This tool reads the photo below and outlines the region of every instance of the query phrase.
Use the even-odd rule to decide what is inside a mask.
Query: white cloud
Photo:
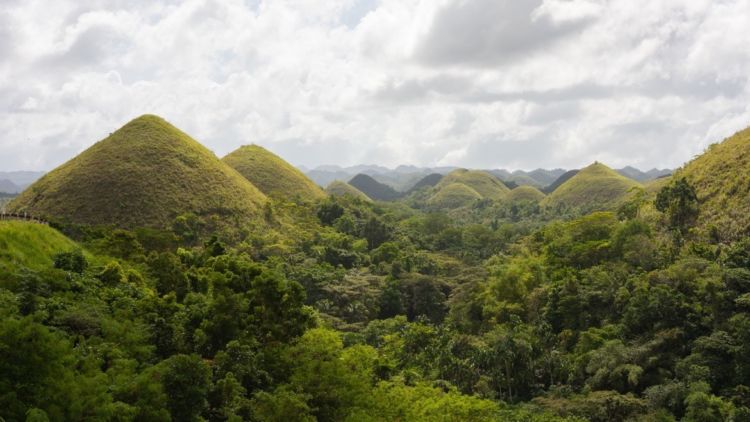
[[[249,142],[263,143],[294,163],[303,165],[372,163],[524,168],[581,166],[596,159],[618,166],[677,166],[712,143],[750,124],[750,34],[746,29],[750,16],[750,3],[743,0],[684,0],[671,2],[584,0],[333,0],[190,0],[186,1],[64,0],[5,0],[0,15],[0,169],[50,169],[78,153],[134,117],[148,112],[162,115],[221,155]]]

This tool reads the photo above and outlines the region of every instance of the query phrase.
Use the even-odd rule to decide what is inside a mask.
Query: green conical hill
[[[299,170],[278,156],[258,145],[247,145],[241,147],[224,157],[222,161],[236,170],[267,196],[286,200],[297,199],[312,200],[324,198],[326,194],[323,190]]]
[[[482,199],[482,195],[472,188],[462,183],[452,183],[448,185],[441,186],[433,196],[428,200],[428,204],[434,207],[441,208],[457,208],[473,204],[473,203]]]
[[[330,183],[326,189],[326,191],[329,195],[336,196],[350,196],[368,201],[372,200],[365,194],[353,186],[347,183],[342,181],[337,180]]]
[[[542,205],[554,208],[569,208],[583,211],[604,210],[616,209],[631,193],[631,188],[642,187],[639,183],[631,179],[626,178],[610,168],[600,163],[595,163],[581,170],[558,187],[541,202]]]
[[[510,202],[532,202],[537,203],[543,200],[546,196],[540,190],[535,187],[528,185],[521,185],[511,190],[506,199]]]
[[[501,200],[505,198],[510,191],[507,186],[494,176],[486,172],[471,170],[459,169],[453,171],[445,176],[436,186],[438,190],[455,183],[460,183],[472,189],[484,199]]]
[[[688,163],[672,176],[675,180],[685,176],[694,187],[700,203],[700,209],[698,221],[700,227],[714,226],[723,240],[731,240],[750,234],[750,127],[734,134],[720,143],[714,144],[707,148],[705,152]]]
[[[135,119],[66,163],[47,174],[27,189],[8,206],[12,211],[27,212],[36,216],[82,224],[102,224],[128,228],[143,226],[152,227],[164,227],[170,225],[176,216],[189,212],[202,216],[214,216],[229,224],[239,224],[260,214],[260,207],[268,198],[233,169],[222,162],[210,151],[186,134],[157,116],[146,115]]]

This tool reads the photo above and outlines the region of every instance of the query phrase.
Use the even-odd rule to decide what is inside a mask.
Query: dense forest
[[[362,195],[329,195],[281,162],[277,168],[229,167],[157,117],[142,117],[31,186],[8,207],[47,218],[51,224],[0,220],[0,421],[88,420],[150,421],[750,421],[750,240],[747,223],[749,131],[741,132],[663,180],[644,185],[616,174],[598,162],[569,179],[548,196],[528,187],[516,194],[488,173],[460,171],[391,202],[373,201]],[[133,150],[159,147],[160,159],[148,163]],[[220,181],[222,192],[204,184],[206,173]],[[127,169],[101,164],[121,159],[127,150]],[[256,195],[243,203],[236,195]],[[138,177],[158,173],[147,183]],[[129,175],[115,179],[109,172]]]

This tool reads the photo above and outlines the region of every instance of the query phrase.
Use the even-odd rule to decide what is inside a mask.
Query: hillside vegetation
[[[368,196],[356,188],[345,182],[341,181],[335,181],[326,186],[326,191],[329,195],[336,196],[350,196],[368,201],[372,201]]]
[[[237,171],[248,180],[262,192],[270,197],[287,200],[295,199],[312,200],[321,199],[326,196],[323,190],[299,170],[278,156],[258,145],[247,145],[241,147],[224,157],[222,161]]]
[[[574,169],[566,172],[561,175],[551,183],[542,189],[543,193],[548,194],[556,190],[560,186],[578,173],[579,171],[578,169]]]
[[[674,174],[673,179],[686,177],[695,189],[701,206],[701,211],[698,218],[700,226],[704,228],[713,227],[723,239],[733,239],[750,234],[750,128],[747,128],[716,144],[711,145],[705,152],[688,163]]]
[[[486,172],[473,170],[459,169],[452,172],[444,176],[442,180],[436,185],[436,189],[441,189],[446,186],[456,183],[460,183],[465,185],[477,192],[483,199],[500,200],[506,197],[510,190],[506,185],[494,176]]]
[[[46,225],[19,221],[0,221],[0,279],[2,274],[10,274],[20,268],[25,267],[36,270],[47,268],[52,265],[54,254],[71,251],[78,248],[74,242],[56,230]]]
[[[452,183],[446,186],[443,186],[428,200],[428,204],[434,207],[441,208],[456,208],[470,205],[482,199],[482,197],[477,191],[466,185],[461,183]]]
[[[537,203],[541,201],[545,198],[545,194],[538,189],[532,186],[528,185],[523,185],[517,187],[510,191],[507,197],[507,201],[512,203],[517,202],[530,202]]]
[[[384,201],[392,201],[401,197],[401,194],[390,186],[383,183],[379,182],[369,175],[363,174],[357,174],[347,183],[357,189],[373,200]]]
[[[542,205],[553,208],[579,209],[583,211],[604,210],[616,209],[629,196],[631,188],[642,187],[639,183],[623,176],[601,163],[595,163],[581,170],[558,187],[542,201]]]
[[[432,173],[424,177],[416,182],[408,191],[409,194],[420,189],[432,187],[438,184],[442,179],[444,175],[437,173]]]
[[[128,228],[141,226],[152,227],[165,227],[171,224],[175,217],[184,213],[192,213],[205,217],[212,216],[234,223],[255,217],[266,200],[265,195],[233,169],[224,164],[210,151],[186,134],[159,117],[151,115],[144,115],[130,122],[112,134],[38,180],[9,205],[10,210],[18,212],[28,212],[36,216],[82,224],[102,224]]]

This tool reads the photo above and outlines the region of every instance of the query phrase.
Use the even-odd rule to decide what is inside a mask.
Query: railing
[[[36,223],[45,225],[49,225],[49,222],[41,218],[35,217],[29,214],[25,213],[21,214],[22,213],[10,213],[0,212],[0,221],[5,220],[24,221]]]

